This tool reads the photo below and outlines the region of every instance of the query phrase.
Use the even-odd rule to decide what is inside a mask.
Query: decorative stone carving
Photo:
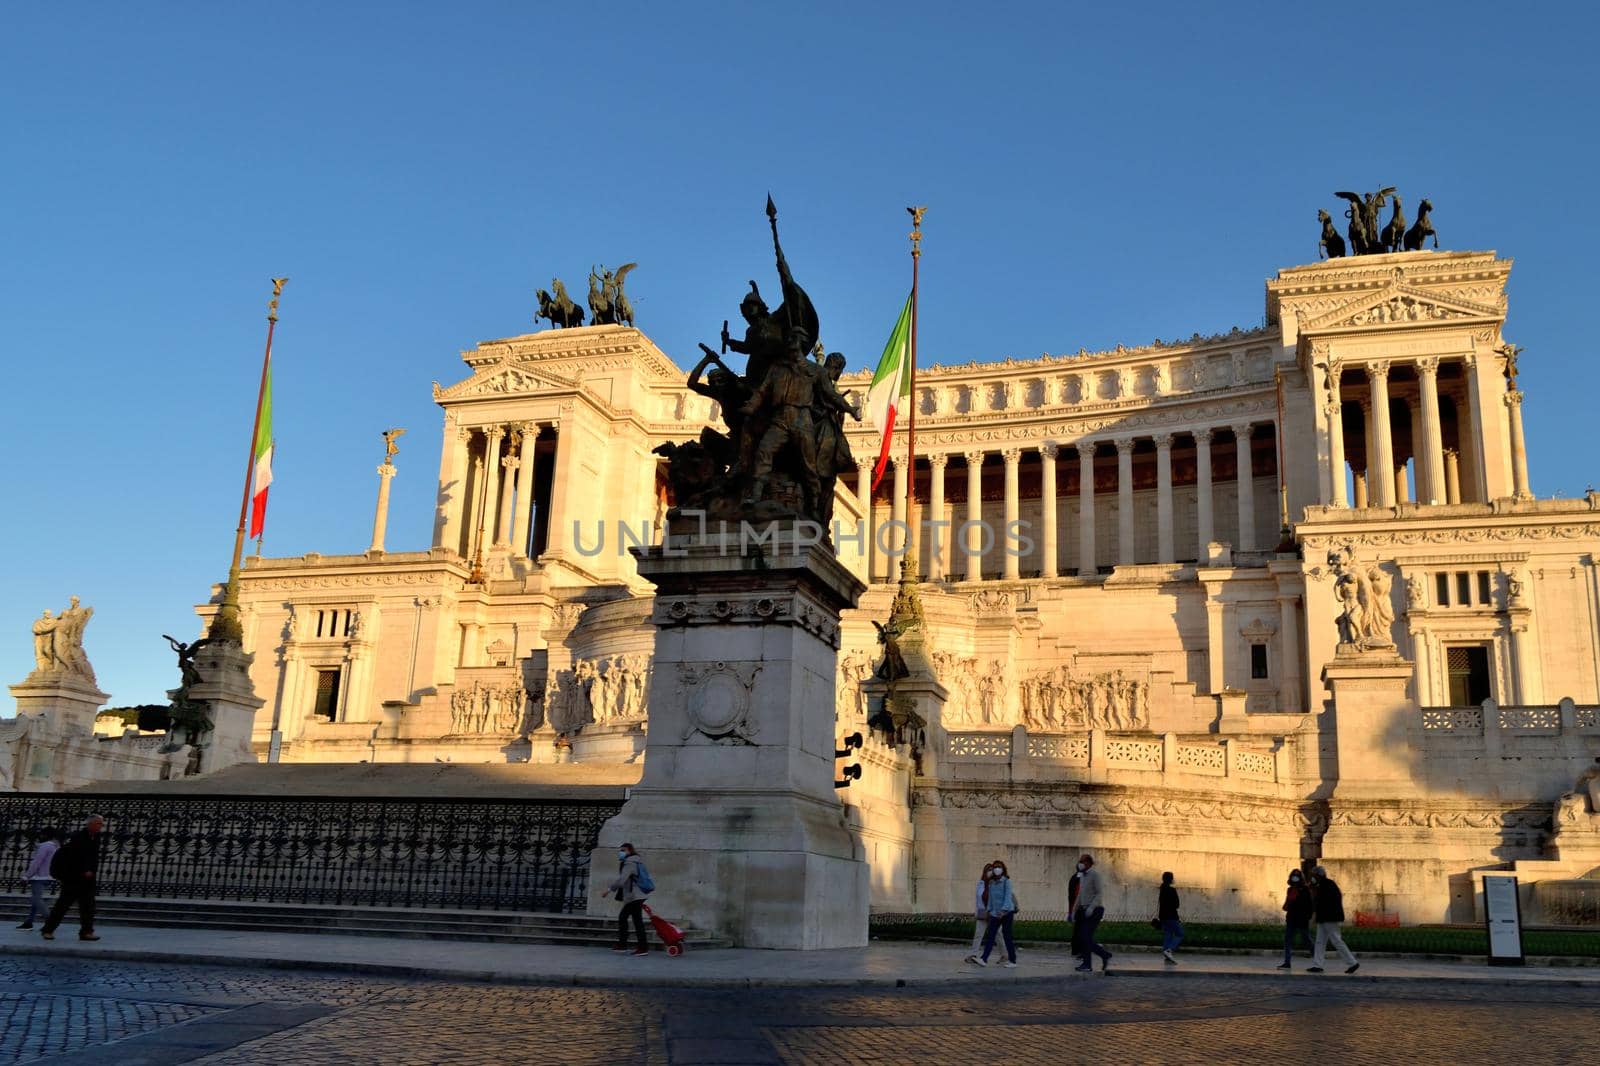
[[[29,676],[29,681],[75,678],[94,686],[97,680],[82,646],[84,630],[94,612],[92,608],[82,607],[78,597],[71,596],[68,607],[55,617],[48,608],[32,626],[36,668]]]
[[[1120,670],[1076,678],[1065,664],[1033,672],[1021,680],[1019,687],[1019,707],[1022,724],[1034,732],[1057,732],[1069,729],[1100,729],[1126,731],[1144,728],[1148,720],[1149,688],[1148,682],[1125,676]]]
[[[749,742],[754,735],[754,723],[750,722],[751,699],[756,678],[763,664],[717,662],[710,664],[679,663],[679,680],[686,692],[690,726],[684,738],[698,732],[713,740]]]
[[[1364,649],[1390,649],[1395,646],[1391,633],[1394,615],[1390,594],[1391,580],[1381,564],[1362,565],[1356,561],[1353,549],[1348,545],[1342,549],[1331,551],[1328,556],[1328,565],[1336,580],[1335,595],[1340,608],[1339,620],[1340,644]]]
[[[451,734],[456,735],[470,735],[512,737],[527,734],[529,721],[526,711],[527,694],[520,683],[504,685],[485,685],[475,680],[470,687],[458,689],[451,694]]]

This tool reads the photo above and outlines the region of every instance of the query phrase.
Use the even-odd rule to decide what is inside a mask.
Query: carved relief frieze
[[[1308,555],[1322,552],[1338,544],[1352,544],[1379,547],[1399,547],[1435,544],[1464,544],[1496,542],[1575,540],[1600,536],[1600,523],[1552,525],[1481,527],[1460,526],[1448,528],[1340,533],[1329,536],[1316,535],[1303,537],[1302,542]]]

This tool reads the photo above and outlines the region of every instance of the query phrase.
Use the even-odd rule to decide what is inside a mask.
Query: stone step
[[[498,912],[336,907],[288,904],[259,905],[226,901],[186,901],[107,898],[97,901],[97,916],[104,925],[353,935],[531,944],[598,945],[611,943],[615,935],[615,919],[599,916]],[[687,944],[697,948],[727,946],[727,942],[705,931],[682,926]],[[0,894],[0,912],[20,917],[26,908],[26,897]]]

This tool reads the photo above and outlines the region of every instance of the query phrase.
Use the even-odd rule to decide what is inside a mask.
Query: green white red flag
[[[882,433],[880,449],[873,475],[872,488],[876,489],[885,473],[897,418],[909,411],[911,364],[911,322],[913,311],[913,298],[909,295],[891,334],[868,390],[867,401],[868,420]]]
[[[255,538],[262,535],[269,487],[272,481],[272,460],[273,456],[271,371],[269,366],[266,372],[255,441],[251,517],[249,537]]]

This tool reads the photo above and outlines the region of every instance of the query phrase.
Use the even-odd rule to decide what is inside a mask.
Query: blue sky
[[[639,262],[628,284],[641,327],[682,363],[736,311],[748,277],[772,284],[763,197],[775,194],[790,262],[820,308],[824,339],[862,365],[879,351],[907,287],[905,205],[925,202],[923,360],[951,362],[1091,349],[1260,323],[1265,276],[1315,257],[1317,208],[1337,209],[1332,190],[1397,185],[1409,208],[1428,196],[1444,246],[1514,256],[1508,337],[1527,347],[1522,362],[1534,490],[1573,496],[1599,477],[1587,432],[1600,375],[1588,326],[1597,221],[1586,203],[1597,163],[1591,7],[1462,3],[1398,9],[1271,4],[1202,5],[738,4],[535,5],[529,4],[26,5],[7,8],[0,52],[0,348],[8,381],[1,398],[0,681],[17,682],[32,667],[29,620],[76,593],[98,609],[85,645],[115,703],[158,701],[177,676],[160,633],[194,634],[192,607],[225,572],[243,472],[270,275],[289,274],[275,358],[278,458],[265,553],[365,549],[384,427],[406,426],[391,510],[390,550],[427,546],[441,423],[428,384],[462,378],[461,348],[532,329],[533,290],[558,274],[579,287],[592,263]]]

